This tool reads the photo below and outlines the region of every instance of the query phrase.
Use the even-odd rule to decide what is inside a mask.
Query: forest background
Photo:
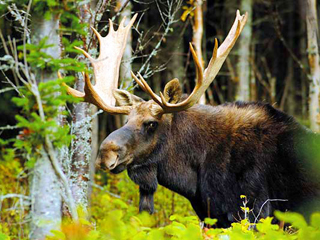
[[[244,236],[248,239],[259,237],[288,237],[292,235],[302,237],[307,233],[310,239],[319,237],[319,214],[314,214],[309,226],[300,215],[276,215],[280,219],[292,223],[296,230],[280,229],[269,218],[256,224],[257,232],[250,230],[248,219],[241,220],[230,229],[201,229],[197,218],[188,202],[177,194],[160,187],[155,196],[155,214],[152,218],[146,214],[138,215],[138,187],[133,184],[125,173],[114,175],[95,169],[94,163],[100,143],[108,134],[121,126],[125,120],[118,116],[111,116],[86,103],[81,103],[66,94],[62,81],[83,90],[83,71],[92,73],[91,66],[74,46],[84,49],[95,57],[99,51],[98,42],[89,26],[93,26],[104,36],[108,31],[108,19],[112,19],[116,27],[125,15],[128,21],[137,12],[138,17],[130,34],[122,62],[120,76],[120,87],[147,99],[146,95],[135,86],[130,74],[131,70],[141,73],[157,94],[169,80],[178,76],[186,94],[191,92],[194,86],[195,72],[188,46],[189,42],[193,43],[198,55],[206,65],[212,53],[214,38],[222,42],[233,22],[236,10],[240,9],[241,13],[248,12],[248,21],[235,47],[230,54],[216,79],[202,98],[201,103],[215,105],[236,100],[269,102],[275,107],[286,112],[314,131],[319,132],[320,121],[319,108],[320,77],[318,12],[320,5],[316,0],[195,0],[184,1],[156,0],[107,0],[85,1],[76,0],[20,1],[6,0],[0,2],[0,62],[0,172],[0,239],[43,239],[49,234],[51,239],[164,239],[168,238],[195,239],[208,239],[225,235],[240,239]],[[207,219],[206,225],[214,225],[215,220]],[[57,76],[58,70],[66,77],[60,80]],[[248,211],[245,206],[245,195],[244,207],[238,211]]]

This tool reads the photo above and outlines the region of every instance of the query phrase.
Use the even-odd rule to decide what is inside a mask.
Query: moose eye
[[[152,132],[153,131],[157,128],[158,124],[158,122],[154,121],[149,121],[151,122],[147,122],[146,121],[145,126],[148,132]]]

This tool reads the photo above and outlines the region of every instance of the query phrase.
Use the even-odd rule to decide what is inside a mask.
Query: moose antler
[[[121,61],[123,55],[128,34],[138,14],[135,14],[128,25],[124,28],[125,17],[121,22],[117,31],[114,30],[113,26],[113,22],[109,19],[109,32],[107,36],[103,38],[92,26],[91,28],[98,39],[100,46],[100,53],[97,59],[92,58],[87,52],[82,49],[74,47],[83,53],[85,57],[87,57],[91,63],[94,71],[96,85],[93,86],[90,81],[89,75],[85,72],[84,78],[85,80],[84,93],[74,89],[64,84],[67,88],[67,92],[74,97],[81,98],[86,102],[92,103],[108,113],[115,114],[129,114],[131,107],[127,106],[115,107],[115,99],[112,92],[118,87],[119,70]]]
[[[131,71],[132,76],[138,84],[144,91],[148,93],[155,102],[160,105],[164,112],[165,113],[171,113],[180,111],[185,110],[197,103],[201,96],[206,90],[212,82],[218,73],[229,53],[233,47],[236,41],[244,27],[246,23],[247,19],[247,12],[245,15],[241,15],[238,9],[236,13],[236,18],[230,31],[228,35],[224,41],[218,49],[218,40],[215,38],[215,45],[213,51],[212,58],[211,58],[207,68],[203,71],[202,67],[196,54],[191,43],[190,44],[190,49],[195,63],[196,69],[196,85],[194,89],[187,99],[179,103],[175,104],[168,103],[162,93],[160,91],[160,97],[155,94],[147,83],[140,74],[138,74],[139,78]]]

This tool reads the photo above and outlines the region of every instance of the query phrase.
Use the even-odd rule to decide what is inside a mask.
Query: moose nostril
[[[108,163],[107,164],[109,169],[111,170],[115,168],[118,164],[119,156],[116,152],[111,152],[109,155],[109,159],[107,159]]]
[[[110,165],[109,168],[110,169],[112,169],[116,167],[116,163],[114,163]]]
[[[114,140],[109,139],[105,139],[101,144],[99,153],[101,160],[101,169],[103,166],[111,170],[117,167],[118,165],[119,160],[123,148],[119,142],[113,139]]]

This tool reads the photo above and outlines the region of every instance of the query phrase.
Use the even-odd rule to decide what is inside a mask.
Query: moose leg
[[[134,167],[128,168],[128,174],[131,179],[137,184],[139,185],[140,198],[139,205],[139,212],[146,211],[150,213],[151,215],[154,211],[154,206],[153,195],[157,188],[158,182],[157,180],[156,169],[151,167],[140,167],[136,166]]]
[[[198,216],[201,221],[205,221],[204,220],[207,216],[207,215],[201,204],[201,199],[193,198],[195,199],[190,200],[190,202],[194,210]]]
[[[153,196],[155,191],[146,190],[141,187],[139,188],[140,194],[139,211],[139,212],[146,211],[151,214],[153,214],[154,210],[154,203]]]

